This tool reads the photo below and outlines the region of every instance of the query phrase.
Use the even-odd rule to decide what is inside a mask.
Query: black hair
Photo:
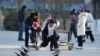
[[[38,12],[33,12],[33,16],[38,16]]]
[[[86,12],[91,12],[88,10],[86,10]]]
[[[23,10],[27,8],[27,6],[25,5],[23,5],[21,8],[22,11],[25,11]]]
[[[75,9],[73,9],[70,14],[72,14],[70,15],[76,14],[75,11]]]
[[[31,12],[30,15],[30,17],[33,17],[34,13],[35,12]]]
[[[52,19],[48,21],[50,22],[48,23],[54,23],[56,22]]]

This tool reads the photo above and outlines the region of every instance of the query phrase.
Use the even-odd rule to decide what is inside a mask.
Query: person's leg
[[[24,26],[24,22],[20,22],[19,25],[19,33],[18,38],[19,42],[21,40],[23,40],[23,36]]]
[[[48,45],[49,41],[49,39],[47,38],[39,45],[42,47],[46,47]]]
[[[28,47],[29,37],[28,28],[25,28],[25,47]]]
[[[85,35],[86,38],[88,38],[88,31],[85,31],[86,34]]]
[[[82,41],[85,42],[86,40],[85,35],[82,36]]]
[[[72,41],[71,40],[72,32],[73,31],[68,32],[68,42]]]
[[[57,41],[59,41],[60,36],[58,34],[56,37]]]
[[[34,38],[34,31],[35,30],[31,29],[32,33],[31,31],[30,37],[31,43],[35,43]]]
[[[94,37],[92,33],[92,31],[89,31],[90,38],[91,42],[94,42],[95,41]]]
[[[68,32],[68,42],[72,41],[71,40],[72,34],[74,28],[73,27],[73,23],[71,23],[70,30],[70,32]]]
[[[30,37],[31,43],[35,42],[33,40],[33,32],[30,33]]]
[[[73,32],[74,33],[74,37],[77,38],[77,31],[75,26]]]
[[[50,37],[50,51],[54,51],[53,50],[54,45],[52,37]]]
[[[49,41],[48,42],[47,32],[46,31],[42,31],[42,41],[41,46],[43,47],[47,46]]]
[[[83,47],[83,45],[82,36],[78,36],[78,45],[79,47]]]
[[[58,49],[57,39],[53,36],[52,35],[52,39],[51,39],[55,49]]]

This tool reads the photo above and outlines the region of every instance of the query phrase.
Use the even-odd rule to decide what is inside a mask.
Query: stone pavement
[[[3,56],[16,56],[14,52],[18,52],[18,48],[19,50],[21,46],[24,46],[24,41],[17,41],[18,36],[18,32],[16,31],[0,31],[0,56],[2,55]],[[75,39],[74,38],[73,36],[72,38],[72,42],[75,44],[73,50],[68,51],[70,50],[62,51],[61,52],[59,56],[100,56],[100,34],[98,33],[99,34],[94,34],[95,40],[94,44],[93,42],[92,44],[91,42],[88,38],[84,44],[83,49],[81,50],[75,49],[76,45],[77,47],[77,43]],[[47,48],[42,48],[38,51],[32,51],[28,53],[29,55],[30,56],[54,56],[50,54],[54,52],[50,51],[49,52],[49,47],[45,47]],[[59,33],[61,37],[60,39],[64,40],[68,39],[64,37],[67,37],[67,34],[63,33]]]

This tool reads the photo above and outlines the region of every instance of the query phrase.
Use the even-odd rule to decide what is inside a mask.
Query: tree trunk
[[[96,12],[96,6],[97,0],[92,0],[93,8],[93,14],[95,21],[95,31],[97,31],[97,23]]]

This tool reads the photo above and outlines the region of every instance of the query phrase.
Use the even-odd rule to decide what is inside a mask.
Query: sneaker
[[[29,46],[26,46],[27,49],[29,49]]]
[[[24,39],[18,39],[18,41],[24,41]]]
[[[85,40],[83,40],[83,43],[87,41]]]
[[[61,51],[57,48],[55,48],[54,51]]]
[[[54,55],[60,54],[60,49],[59,51],[54,51],[56,52],[52,53],[52,55],[56,56]]]
[[[77,49],[84,49],[80,46],[79,46],[77,47],[75,48]]]
[[[38,49],[42,48],[41,44],[40,46],[39,44]]]
[[[50,51],[54,51],[54,49],[50,49]]]
[[[95,40],[92,40],[94,41],[91,41],[93,44]]]
[[[34,48],[36,48],[36,45],[31,46]]]

